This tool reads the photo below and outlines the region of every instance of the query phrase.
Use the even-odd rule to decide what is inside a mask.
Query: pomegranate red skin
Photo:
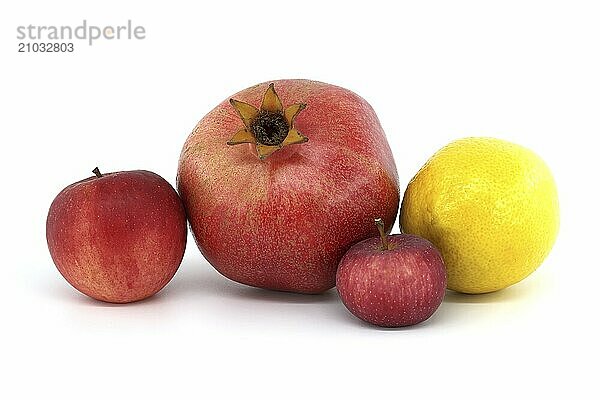
[[[446,270],[440,253],[430,242],[416,235],[402,234],[388,236],[391,250],[381,250],[381,241],[379,237],[365,240],[352,247],[341,260],[337,273],[337,289],[344,304],[353,315],[369,323],[384,327],[397,327],[413,325],[426,320],[436,311],[443,299],[446,288]]]
[[[307,103],[306,109],[297,115],[293,126],[310,139],[305,143],[287,146],[261,161],[257,156],[253,143],[229,146],[225,143],[244,125],[227,99],[206,115],[197,125],[185,143],[180,158],[178,174],[178,189],[184,203],[196,242],[203,255],[221,274],[235,281],[256,287],[302,293],[319,293],[334,287],[337,263],[351,245],[378,232],[372,222],[375,216],[382,216],[387,226],[392,226],[397,213],[399,198],[397,170],[387,140],[374,111],[366,101],[351,91],[328,84],[306,80],[274,80],[275,89],[285,107],[295,103]],[[259,107],[269,83],[263,83],[237,93],[232,98]]]
[[[47,217],[46,232],[48,246],[53,260],[59,271],[68,282],[79,291],[97,300],[115,303],[128,303],[146,298],[156,293],[170,281],[180,265],[185,249],[187,234],[185,211],[180,199],[171,185],[157,174],[147,171],[128,171],[105,174],[101,177],[94,177],[72,184],[61,191],[52,203]]]

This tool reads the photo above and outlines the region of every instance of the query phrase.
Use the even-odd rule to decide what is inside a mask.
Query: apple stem
[[[98,167],[95,167],[92,172],[99,178],[103,176],[102,175]]]
[[[375,223],[379,232],[381,240],[381,249],[384,250],[390,250],[388,238],[386,233],[385,232],[385,227],[384,222],[382,218],[377,218],[376,220],[375,218]]]

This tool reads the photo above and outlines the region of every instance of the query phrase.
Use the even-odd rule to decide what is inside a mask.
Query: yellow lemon
[[[435,244],[442,253],[448,274],[448,288],[459,292],[470,293],[483,293],[495,291],[519,282],[530,274],[541,264],[552,248],[558,232],[559,222],[559,209],[556,185],[549,169],[542,159],[528,149],[506,141],[490,138],[465,138],[451,143],[433,155],[410,182],[403,199],[400,218],[403,232],[420,235]]]

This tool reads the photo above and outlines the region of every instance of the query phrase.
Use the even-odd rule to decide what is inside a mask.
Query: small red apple
[[[186,216],[181,200],[171,185],[160,176],[152,172],[139,170],[101,174],[97,168],[93,170],[96,176],[82,180],[63,189],[53,201],[47,217],[46,234],[48,246],[53,260],[59,271],[70,284],[81,292],[95,299],[115,303],[126,303],[140,300],[153,295],[165,286],[172,279],[180,264],[184,253],[187,237]]]
[[[403,234],[386,236],[382,219],[377,219],[376,223],[381,237],[367,239],[353,246],[342,258],[337,273],[337,289],[344,304],[352,314],[365,321],[383,327],[399,327],[417,324],[427,319],[436,311],[443,299],[446,287],[446,271],[440,252],[428,241],[416,235]]]

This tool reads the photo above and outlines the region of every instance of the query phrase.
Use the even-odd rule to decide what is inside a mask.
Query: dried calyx
[[[238,130],[235,134],[226,144],[233,145],[244,143],[250,143],[255,144],[258,156],[262,160],[278,150],[288,145],[307,142],[308,138],[294,128],[294,119],[307,105],[300,103],[291,105],[284,109],[282,104],[274,88],[275,84],[271,83],[265,93],[260,109],[246,103],[231,98],[230,102],[244,123],[244,127]]]

